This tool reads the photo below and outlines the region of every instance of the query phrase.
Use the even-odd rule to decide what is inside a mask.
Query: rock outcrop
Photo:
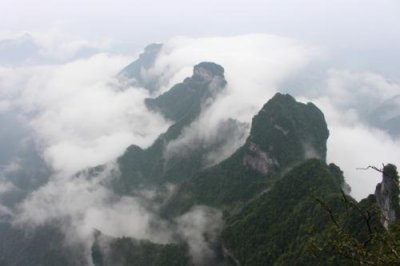
[[[382,173],[382,182],[376,186],[375,195],[377,203],[381,211],[381,223],[387,230],[391,224],[400,219],[399,191],[399,179],[397,171],[396,166],[392,164],[388,164],[384,166]]]

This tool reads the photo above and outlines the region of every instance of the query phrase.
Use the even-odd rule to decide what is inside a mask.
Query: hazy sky
[[[193,37],[203,37],[259,33],[278,34],[322,46],[330,50],[330,54],[341,66],[346,65],[352,68],[368,68],[373,71],[385,72],[389,78],[397,79],[400,73],[400,67],[396,58],[400,58],[400,2],[396,0],[337,0],[333,1],[321,0],[240,0],[230,1],[226,0],[210,1],[190,0],[186,1],[176,0],[162,1],[96,0],[1,0],[0,5],[0,32],[31,31],[47,32],[53,31],[71,34],[75,36],[93,41],[106,40],[112,42],[114,50],[134,53],[147,44],[153,42],[164,42],[174,36],[181,35]]]
[[[365,46],[388,48],[399,47],[400,41],[400,5],[398,0],[337,0],[333,1],[319,0],[238,0],[232,1],[224,0],[210,1],[190,0],[186,1],[176,0],[163,1],[95,0],[1,0],[0,5],[0,27],[1,31],[18,30],[47,30],[53,27],[62,29],[72,33],[91,38],[109,38],[137,42],[161,41],[172,36],[181,35],[201,36],[206,35],[224,35],[262,32],[267,33],[288,35],[291,37],[326,43],[334,43],[338,46],[353,46],[361,43]]]

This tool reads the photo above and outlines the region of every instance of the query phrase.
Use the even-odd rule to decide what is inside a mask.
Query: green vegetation
[[[187,254],[187,246],[183,244],[164,244],[166,245],[152,243],[148,241],[140,241],[130,238],[124,237],[115,240],[111,240],[107,243],[102,243],[96,242],[92,249],[92,256],[94,265],[99,266],[111,266],[118,265],[122,266],[126,265],[135,266],[142,266],[146,265],[153,266],[183,266],[190,265],[190,260]],[[101,248],[100,245],[104,245]],[[104,247],[105,244],[108,247]]]
[[[326,141],[329,134],[323,113],[312,103],[304,104],[297,102],[292,96],[277,93],[273,98],[268,101],[257,115],[253,119],[252,124],[252,128],[249,141],[256,143],[262,150],[271,152],[280,164],[286,166],[291,166],[303,160],[307,156],[312,156],[320,159],[325,160],[326,156]]]
[[[388,230],[384,230],[380,220],[381,214],[380,210],[373,195],[359,202],[344,194],[341,189],[344,183],[343,177],[335,164],[326,166],[323,162],[316,160],[310,160],[292,170],[279,180],[270,191],[250,203],[238,214],[229,218],[222,236],[224,245],[242,265],[399,265],[400,259],[400,221],[393,223]],[[384,173],[396,174],[395,167],[389,165],[385,168]]]
[[[293,265],[294,260],[300,265],[314,265],[309,263],[312,255],[308,250],[309,239],[317,232],[322,230],[330,223],[330,217],[323,207],[316,202],[315,198],[321,198],[336,211],[341,212],[344,208],[340,202],[341,196],[340,192],[342,180],[332,173],[331,169],[321,161],[313,159],[293,169],[274,185],[271,190],[254,200],[237,215],[229,218],[222,236],[224,244],[236,257],[243,265],[281,265]]]
[[[280,177],[281,173],[302,162],[308,157],[307,150],[312,148],[314,156],[324,159],[326,155],[326,142],[329,132],[323,115],[319,109],[310,103],[306,105],[295,101],[293,97],[277,93],[271,100],[270,99],[253,119],[250,135],[245,144],[230,157],[214,167],[203,170],[184,182],[162,211],[168,216],[181,214],[194,205],[201,204],[222,208],[226,210],[231,211],[241,207],[249,200],[270,187]]]
[[[203,157],[207,150],[201,149],[193,149],[192,153],[174,157],[166,160],[164,154],[165,147],[172,141],[177,139],[182,133],[185,127],[189,126],[199,115],[203,104],[216,93],[224,88],[226,82],[223,78],[223,68],[213,63],[201,63],[195,67],[195,69],[201,67],[213,74],[220,75],[221,81],[217,90],[209,88],[209,81],[196,77],[195,73],[191,78],[184,79],[185,81],[174,86],[168,91],[154,99],[147,99],[146,104],[150,110],[159,112],[169,119],[175,122],[167,131],[159,136],[159,137],[148,149],[144,150],[137,146],[133,145],[127,149],[125,153],[118,159],[121,175],[119,179],[114,183],[114,187],[117,192],[121,194],[127,194],[131,193],[133,188],[147,185],[152,186],[167,182],[178,182],[191,176],[203,166]]]

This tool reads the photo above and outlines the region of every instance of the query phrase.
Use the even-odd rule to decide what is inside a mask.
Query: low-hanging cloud
[[[63,224],[71,235],[71,241],[86,239],[92,237],[94,229],[97,229],[110,236],[116,237],[129,236],[140,238],[150,239],[158,243],[164,243],[169,241],[170,237],[166,231],[158,231],[154,228],[150,231],[150,221],[157,221],[154,216],[141,205],[139,199],[132,197],[119,197],[113,194],[111,190],[107,187],[108,182],[118,174],[118,169],[113,162],[104,166],[104,169],[95,174],[86,172],[83,172],[71,178],[65,178],[53,179],[45,186],[32,193],[26,201],[20,204],[16,213],[15,224],[29,224],[34,226],[43,225],[49,222],[54,221],[61,220]]]
[[[341,167],[348,183],[352,190],[351,195],[359,200],[374,192],[376,184],[382,180],[380,174],[374,171],[364,171],[356,168],[364,168],[370,165],[380,168],[383,164],[392,163],[397,164],[400,157],[400,138],[390,135],[386,132],[371,125],[368,119],[368,115],[387,100],[397,95],[400,91],[400,84],[389,81],[379,74],[371,72],[359,72],[334,69],[327,72],[326,79],[322,81],[323,87],[318,91],[319,96],[308,98],[307,101],[313,101],[325,114],[330,132],[330,136],[328,140],[328,161],[336,164]]]
[[[203,38],[191,38],[181,37],[173,38],[164,45],[153,68],[149,70],[155,75],[159,75],[163,81],[161,91],[168,89],[174,84],[181,81],[186,77],[191,75],[192,67],[196,64],[203,61],[212,61],[224,67],[226,79],[228,83],[226,92],[221,100],[214,107],[213,117],[235,118],[241,121],[248,121],[278,89],[278,85],[285,78],[307,65],[310,61],[322,52],[319,48],[299,42],[295,40],[274,35],[258,34],[240,36]]]
[[[88,261],[90,263],[90,247],[93,241],[93,231],[97,229],[113,237],[130,236],[164,243],[170,241],[170,231],[162,229],[164,222],[159,222],[154,213],[147,210],[137,198],[116,196],[111,190],[110,179],[115,178],[113,164],[108,165],[107,169],[97,176],[75,175],[80,170],[113,161],[117,157],[131,144],[139,145],[144,148],[152,143],[156,137],[168,127],[170,123],[159,115],[148,111],[143,100],[149,96],[144,90],[134,88],[120,89],[115,78],[116,73],[132,59],[126,57],[104,54],[98,54],[88,58],[57,65],[43,65],[23,67],[12,67],[4,66],[0,68],[0,98],[8,103],[6,112],[11,111],[17,113],[28,128],[37,150],[54,171],[49,181],[31,193],[18,205],[12,209],[1,206],[1,213],[12,218],[14,226],[29,227],[41,226],[50,223],[58,223],[71,245],[77,242],[85,244]],[[0,183],[4,194],[11,189],[9,181],[5,180]],[[5,167],[1,172],[6,173]]]
[[[14,226],[18,228],[34,228],[51,224],[56,225],[65,236],[65,244],[73,246],[82,245],[86,259],[87,265],[91,265],[91,248],[95,238],[96,229],[109,237],[130,237],[149,240],[155,243],[163,244],[172,242],[174,233],[169,222],[161,219],[152,211],[145,207],[141,198],[115,195],[110,189],[110,183],[118,174],[118,168],[115,163],[109,163],[95,173],[84,171],[73,177],[65,177],[53,178],[44,186],[35,191],[12,212]]]
[[[63,63],[85,57],[87,58],[102,51],[109,51],[111,43],[109,40],[93,41],[85,40],[69,34],[58,28],[53,28],[47,31],[25,32],[0,32],[0,64],[15,66],[37,65]]]
[[[43,151],[43,156],[56,171],[63,171],[67,176],[86,167],[91,167],[108,162],[120,155],[131,143],[144,147],[148,146],[169,124],[159,115],[148,112],[143,102],[148,95],[145,90],[118,90],[117,85],[114,81],[114,75],[128,62],[129,58],[100,54],[87,59],[79,60],[57,66],[44,66],[0,71],[0,83],[4,88],[7,101],[12,103],[13,108],[20,108],[28,117],[28,123],[33,129],[38,143]],[[20,81],[15,77],[20,73]]]
[[[219,94],[212,103],[204,106],[200,117],[188,128],[180,138],[169,145],[167,152],[180,149],[191,145],[213,143],[222,132],[220,125],[232,119],[249,124],[252,118],[261,108],[279,89],[279,84],[292,74],[304,67],[321,53],[321,49],[291,39],[273,35],[255,34],[239,36],[204,38],[195,38],[177,37],[167,42],[163,47],[154,65],[147,75],[154,75],[160,77],[162,86],[160,92],[164,91],[176,83],[191,75],[193,65],[203,61],[211,61],[223,66],[225,70],[225,76],[228,83],[224,91]],[[249,127],[238,126],[229,137],[230,141],[207,157],[210,164],[217,163],[231,154],[242,145],[249,131]]]
[[[210,265],[215,259],[215,255],[213,249],[213,245],[217,240],[217,238],[222,229],[224,224],[221,211],[205,206],[194,206],[191,210],[176,219],[177,223],[177,231],[187,242],[189,246],[189,251],[194,265]]]

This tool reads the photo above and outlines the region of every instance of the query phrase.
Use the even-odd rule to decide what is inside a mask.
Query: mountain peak
[[[160,43],[152,43],[148,45],[144,48],[144,53],[142,54],[157,53],[161,50],[161,49],[163,45]]]
[[[209,82],[213,80],[215,76],[220,76],[218,77],[224,78],[224,68],[221,66],[215,63],[211,62],[202,62],[194,66],[192,78],[196,80],[205,81]]]
[[[308,158],[317,158],[325,160],[326,156],[326,143],[329,133],[323,114],[314,104],[310,103],[306,104],[298,102],[290,95],[278,93],[266,103],[257,115],[253,118],[251,132],[246,144],[247,150],[243,163],[254,170],[265,174],[270,171],[281,166],[292,166],[301,161]]]
[[[225,87],[226,81],[223,74],[224,70],[220,65],[210,62],[202,62],[193,67],[193,77],[188,77],[181,83],[176,84],[168,91],[160,95],[156,98],[146,99],[146,104],[149,109],[157,111],[163,114],[168,119],[175,121],[179,121],[184,117],[190,117],[190,121],[198,116],[204,103],[213,98]]]

